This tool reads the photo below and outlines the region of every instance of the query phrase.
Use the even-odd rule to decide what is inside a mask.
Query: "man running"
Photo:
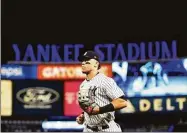
[[[85,75],[86,73],[86,78],[81,84],[79,89],[78,98],[79,104],[82,109],[83,109],[83,113],[78,116],[76,120],[79,124],[83,124],[84,122],[85,127],[83,131],[84,132],[98,132],[102,131],[107,132],[120,132],[122,131],[119,125],[113,120],[115,119],[114,112],[127,106],[127,101],[125,96],[122,90],[120,89],[112,78],[108,77],[103,74],[99,72],[100,66],[101,68],[100,63],[99,57],[96,52],[91,51],[87,51],[77,59],[82,62],[82,71]]]

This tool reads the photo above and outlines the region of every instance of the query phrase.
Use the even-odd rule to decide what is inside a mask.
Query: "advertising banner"
[[[28,80],[14,80],[14,94],[13,92],[14,104],[13,108],[14,112],[14,115],[25,115],[32,116],[39,115],[43,116],[54,115],[62,115],[62,98],[63,82],[59,81],[48,81]]]
[[[78,100],[78,94],[79,86],[81,83],[81,81],[65,81],[64,84],[64,115],[67,116],[75,116],[79,115],[82,111],[83,110],[79,107]]]
[[[10,64],[12,65],[2,65],[1,68],[1,78],[4,79],[36,79],[37,77],[37,66],[35,65],[25,66],[27,65],[23,66],[25,65],[16,65]]]
[[[85,76],[82,72],[81,68],[81,64],[79,65],[75,64],[77,65],[71,65],[65,64],[63,65],[39,65],[38,68],[38,79],[43,80],[60,80],[77,79],[84,79],[85,77]],[[103,64],[101,65],[101,69],[100,71],[106,75],[110,77],[112,77],[112,68],[110,64]]]
[[[12,114],[12,82],[9,80],[1,80],[1,116],[11,116]]]
[[[171,112],[187,112],[187,96],[178,96],[176,97],[155,97],[137,98],[129,98],[128,101],[128,105],[127,107],[120,110],[119,112],[122,113],[136,113],[153,112],[166,112],[164,113]]]

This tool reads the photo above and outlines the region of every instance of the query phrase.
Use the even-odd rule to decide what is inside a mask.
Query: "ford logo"
[[[58,100],[60,96],[58,92],[53,89],[42,87],[28,87],[30,88],[26,88],[17,92],[16,97],[19,101],[26,104],[43,105],[49,104],[53,103]]]

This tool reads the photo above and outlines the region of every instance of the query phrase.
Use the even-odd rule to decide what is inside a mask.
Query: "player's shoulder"
[[[102,73],[100,73],[100,77],[102,77],[102,80],[106,82],[114,82],[113,78],[109,77]]]
[[[86,82],[86,80],[85,80],[81,82],[80,86],[84,85]]]

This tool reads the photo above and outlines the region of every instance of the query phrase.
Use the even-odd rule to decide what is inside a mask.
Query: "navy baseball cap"
[[[92,59],[94,59],[100,62],[100,61],[99,57],[97,53],[93,51],[89,51],[85,52],[82,56],[81,54],[78,58],[78,60],[82,62],[82,61]]]

